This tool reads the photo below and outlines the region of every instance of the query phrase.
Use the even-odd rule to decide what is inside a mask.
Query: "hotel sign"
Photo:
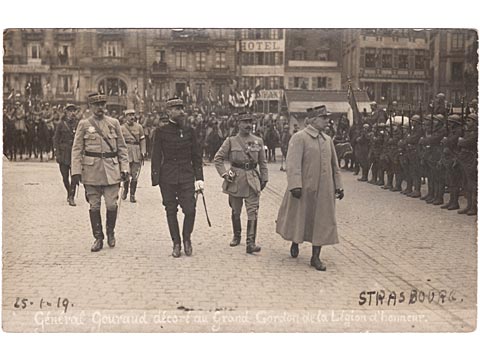
[[[284,40],[240,40],[240,49],[238,49],[242,52],[284,52]]]

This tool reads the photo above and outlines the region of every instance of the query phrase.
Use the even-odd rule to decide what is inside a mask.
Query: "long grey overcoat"
[[[287,174],[288,186],[278,213],[277,219],[276,230],[284,239],[295,243],[310,242],[315,246],[329,245],[338,243],[337,229],[335,211],[335,189],[343,188],[337,159],[333,141],[328,135],[321,133],[310,125],[304,129],[293,135],[290,141],[287,156]],[[295,188],[302,188],[302,195],[300,199],[294,198],[289,191]]]

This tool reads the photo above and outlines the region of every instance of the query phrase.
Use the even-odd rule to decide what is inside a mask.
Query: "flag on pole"
[[[362,117],[358,109],[358,106],[355,97],[353,89],[351,85],[351,83],[349,80],[348,87],[347,96],[349,104],[352,109],[353,115],[353,122],[354,124],[359,123],[361,123],[362,119]]]

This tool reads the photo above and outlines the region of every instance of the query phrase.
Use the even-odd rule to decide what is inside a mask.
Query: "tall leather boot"
[[[71,184],[68,192],[68,196],[67,200],[69,205],[72,206],[76,206],[76,204],[74,200],[75,194],[75,186],[71,186]]]
[[[135,195],[137,186],[137,181],[132,180],[130,186],[130,202],[135,203],[136,203]]]
[[[435,198],[433,202],[431,203],[434,205],[442,205],[444,202],[445,187],[445,183],[441,181],[438,181],[437,185],[437,189]]]
[[[384,180],[385,171],[383,169],[379,168],[377,171],[378,175],[376,185],[380,186],[384,186],[385,185]]]
[[[321,262],[320,257],[321,246],[312,246],[312,249],[311,266],[313,266],[316,270],[321,271],[326,271],[326,266]]]
[[[393,188],[393,182],[394,174],[392,173],[387,173],[387,183],[386,185],[382,187],[382,189],[389,190]]]
[[[236,216],[232,213],[231,218],[232,222],[233,232],[233,238],[230,244],[231,248],[239,245],[241,241],[241,220],[240,215]]]
[[[186,256],[191,256],[193,251],[191,241],[191,234],[193,231],[195,219],[195,212],[190,214],[185,214],[182,235],[183,235],[184,251]]]
[[[427,177],[427,194],[423,195],[425,196],[420,197],[420,200],[422,200],[426,201],[433,198],[433,182],[431,177]]]
[[[128,181],[124,181],[124,188],[122,194],[122,200],[126,200],[128,194],[129,188],[129,181],[127,180]]]
[[[454,210],[459,209],[459,190],[456,186],[455,188],[452,188],[450,194],[450,205],[446,208],[449,210]]]
[[[256,238],[257,221],[256,219],[254,220],[248,220],[247,223],[247,233],[246,244],[247,242],[246,251],[249,255],[250,254],[261,251],[261,247],[255,244]]]
[[[477,215],[477,193],[478,192],[474,191],[470,194],[472,194],[472,198],[470,210],[466,213],[467,215],[472,216]]]
[[[467,200],[467,206],[463,209],[457,211],[458,214],[467,214],[470,210],[472,206],[472,192],[468,191],[467,191],[465,196]]]
[[[402,184],[403,178],[401,174],[397,173],[395,175],[395,185],[391,190],[391,191],[396,192],[401,192],[402,190]]]
[[[421,198],[421,190],[420,192],[421,186],[421,181],[420,177],[416,176],[414,177],[413,178],[413,183],[414,191],[409,194],[406,195],[413,198]]]
[[[371,169],[372,177],[370,181],[367,182],[374,185],[375,185],[378,179],[378,172],[377,165],[374,163],[373,162]],[[367,176],[368,178],[368,174],[367,172]]]
[[[167,221],[169,229],[170,234],[173,242],[173,247],[172,256],[176,258],[180,257],[181,255],[181,241],[179,227],[178,223],[177,216],[176,214],[172,215],[167,215]]]
[[[408,177],[406,180],[406,186],[405,190],[402,190],[401,193],[407,196],[412,193],[413,182],[411,177]]]
[[[108,210],[107,208],[106,218],[107,216],[106,222],[107,242],[109,246],[109,247],[113,248],[114,247],[116,242],[114,231],[117,217],[118,208],[114,210]]]
[[[91,251],[94,252],[100,251],[103,247],[103,242],[104,236],[102,226],[101,215],[100,210],[90,210],[89,212],[92,231],[95,239],[94,243],[92,246]]]

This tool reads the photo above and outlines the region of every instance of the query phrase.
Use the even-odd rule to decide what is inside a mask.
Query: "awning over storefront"
[[[338,114],[343,113],[351,113],[352,111],[348,102],[347,94],[347,90],[285,90],[285,95],[289,113],[304,113],[306,109],[321,105],[325,105],[329,112]],[[364,108],[370,113],[370,101],[366,92],[367,91],[354,91],[354,93],[359,111],[362,112]]]

